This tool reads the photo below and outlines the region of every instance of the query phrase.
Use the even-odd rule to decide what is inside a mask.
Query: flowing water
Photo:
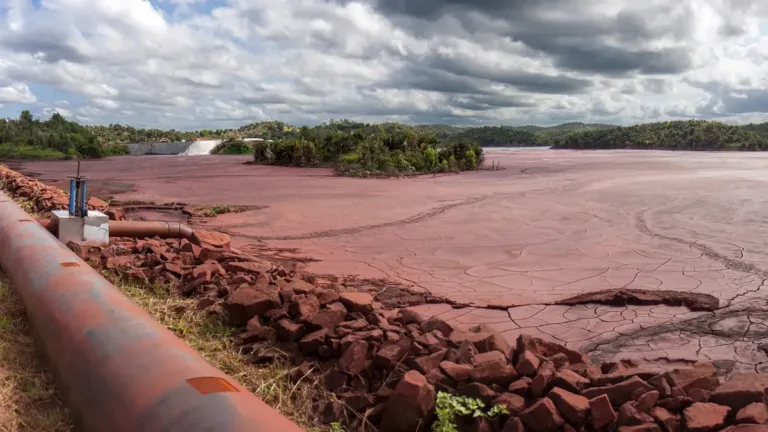
[[[222,142],[222,140],[202,140],[193,142],[186,151],[181,154],[187,156],[204,155],[208,155],[216,146]]]

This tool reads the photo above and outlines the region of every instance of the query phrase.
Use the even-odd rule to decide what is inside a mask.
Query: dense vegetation
[[[234,138],[230,138],[224,140],[211,150],[211,154],[236,155],[247,155],[253,153],[254,149],[251,143],[243,141],[242,139]]]
[[[728,125],[719,122],[698,120],[688,120],[642,124],[628,127],[618,127],[610,129],[596,129],[572,133],[561,137],[554,148],[565,149],[654,149],[677,150],[714,150],[751,151],[768,149],[768,137],[753,132],[744,127]]]
[[[257,154],[258,162],[305,166],[338,166],[341,171],[363,175],[375,175],[387,173],[414,173],[471,169],[482,162],[482,147],[553,146],[557,148],[584,149],[615,149],[619,148],[693,150],[768,150],[768,123],[735,126],[709,121],[680,121],[651,123],[625,127],[602,124],[568,123],[550,127],[532,126],[499,126],[465,127],[439,124],[410,126],[398,123],[368,124],[348,120],[332,121],[313,127],[297,127],[278,121],[252,123],[235,130],[229,129],[186,131],[135,128],[116,124],[105,126],[86,126],[69,121],[56,112],[47,120],[36,119],[26,109],[16,119],[0,119],[0,158],[53,159],[78,157],[88,158],[128,154],[125,144],[137,142],[177,141],[199,139],[225,139],[212,153],[219,154]],[[245,142],[245,138],[259,138],[275,142]],[[468,156],[470,150],[476,160]]]
[[[18,119],[0,119],[0,158],[7,159],[11,158],[26,159],[61,159],[77,157],[86,158],[128,154],[125,146],[106,144],[91,130],[74,122],[67,121],[59,113],[54,113],[49,120],[43,121],[34,118],[29,111],[25,110],[20,115]]]
[[[473,142],[458,140],[442,141],[434,132],[397,123],[367,124],[341,120],[322,124],[313,128],[303,127],[298,130],[298,135],[272,141],[254,142],[254,161],[258,163],[292,166],[334,166],[340,174],[358,176],[403,175],[438,172],[446,172],[477,169],[483,162],[483,149]]]

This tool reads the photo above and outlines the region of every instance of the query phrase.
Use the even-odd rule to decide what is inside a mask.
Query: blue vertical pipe
[[[70,182],[69,203],[69,213],[70,217],[75,215],[76,201],[76,180],[71,178]]]
[[[86,183],[85,181],[81,181],[81,189],[82,189],[80,197],[81,201],[80,205],[81,207],[81,211],[82,217],[86,217],[88,213],[86,204],[87,202]]]

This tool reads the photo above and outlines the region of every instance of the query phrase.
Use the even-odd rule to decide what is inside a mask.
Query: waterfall
[[[188,148],[182,155],[188,156],[199,155],[208,155],[212,151],[214,147],[222,142],[222,140],[201,140],[199,141],[192,142]]]

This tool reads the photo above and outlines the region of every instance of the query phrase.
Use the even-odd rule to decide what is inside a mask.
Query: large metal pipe
[[[72,410],[77,430],[122,432],[149,431],[301,431],[298,427],[277,413],[227,375],[209,364],[197,353],[131,301],[120,291],[52,236],[4,194],[0,192],[0,266],[26,308],[30,326],[40,343],[61,394]]]
[[[122,237],[145,238],[157,237],[164,238],[176,238],[191,239],[194,233],[193,229],[184,224],[172,222],[144,221],[110,221],[109,224],[110,237]],[[54,235],[57,233],[57,226],[50,219],[37,219],[39,224]]]

